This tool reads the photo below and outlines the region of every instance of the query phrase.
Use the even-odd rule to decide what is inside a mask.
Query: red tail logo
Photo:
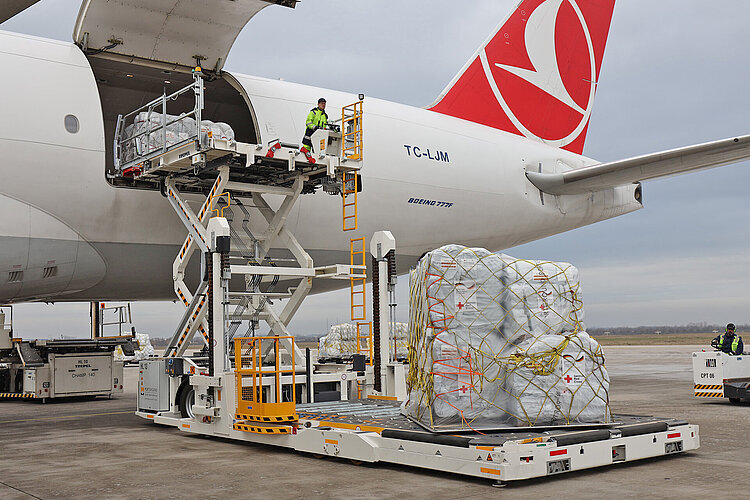
[[[578,153],[582,153],[615,1],[611,0],[524,0],[510,16],[480,49],[444,92],[431,110],[517,134]]]

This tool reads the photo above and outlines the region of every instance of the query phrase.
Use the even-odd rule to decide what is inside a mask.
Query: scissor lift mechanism
[[[188,432],[278,446],[294,450],[366,462],[387,462],[484,478],[496,482],[527,479],[694,450],[699,446],[698,426],[671,419],[616,417],[614,425],[553,428],[505,428],[490,432],[446,435],[428,432],[400,414],[399,403],[386,396],[330,402],[312,402],[313,382],[340,380],[342,400],[356,393],[354,384],[374,383],[371,365],[366,373],[338,368],[314,372],[286,328],[310,289],[313,278],[342,279],[361,278],[362,266],[340,265],[317,267],[286,226],[286,219],[299,196],[359,170],[362,163],[361,146],[355,159],[335,154],[321,154],[316,165],[298,160],[299,152],[279,144],[272,159],[263,155],[264,147],[202,138],[198,127],[195,138],[117,165],[119,182],[158,182],[188,233],[173,266],[175,291],[187,309],[165,353],[164,366],[171,375],[168,408],[154,410],[143,408],[144,382],[140,382],[138,416]],[[267,223],[263,230],[252,232],[258,250],[251,263],[233,263],[230,254],[232,228],[216,200],[221,196],[248,197]],[[286,293],[270,294],[259,290],[240,292],[229,290],[232,275],[266,277],[281,276],[300,281]],[[269,323],[270,337],[230,338],[229,306],[242,302],[249,306],[241,319],[258,319]],[[185,282],[186,264],[195,250],[201,251],[205,279],[192,293]],[[208,367],[183,356],[190,340],[199,331],[208,343]],[[293,255],[296,266],[262,266],[271,248],[282,245]],[[195,395],[188,417],[183,417],[176,404],[179,381],[187,380]],[[208,194],[197,214],[192,210],[181,190],[197,188]],[[202,106],[202,80],[198,74],[192,87],[196,96],[196,119]],[[286,297],[287,303],[279,313],[269,307],[269,297]],[[281,205],[274,211],[264,197],[271,194],[284,196]],[[167,95],[146,106],[166,105]],[[374,314],[388,314],[386,305]]]

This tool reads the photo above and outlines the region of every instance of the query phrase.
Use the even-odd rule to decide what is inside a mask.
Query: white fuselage
[[[4,100],[0,129],[0,302],[31,300],[172,299],[171,264],[186,231],[160,192],[113,187],[106,178],[104,120],[96,80],[86,56],[74,44],[0,32],[0,66],[6,70],[0,88]],[[423,253],[445,243],[456,243],[499,250],[637,210],[641,205],[634,197],[635,184],[584,195],[544,196],[525,177],[526,170],[556,172],[595,163],[584,157],[501,131],[437,113],[367,97],[364,106],[364,138],[363,189],[359,199],[359,228],[354,236],[371,236],[374,231],[388,229],[395,235],[401,272]],[[233,85],[239,85],[250,103],[261,145],[277,138],[296,143],[302,138],[305,115],[321,95],[327,97],[329,114],[334,119],[342,106],[357,100],[355,95],[278,81],[232,74]],[[341,197],[319,192],[302,196],[288,220],[289,228],[318,264],[348,261],[350,233],[341,232]],[[76,115],[81,130],[71,134],[64,126],[65,115]]]

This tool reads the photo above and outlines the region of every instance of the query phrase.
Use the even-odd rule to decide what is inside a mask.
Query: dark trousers
[[[305,134],[302,141],[302,145],[312,152],[313,150],[312,142],[311,137],[315,130],[314,128],[306,128]]]

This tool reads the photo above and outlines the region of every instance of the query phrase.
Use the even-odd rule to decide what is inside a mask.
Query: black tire
[[[740,404],[741,402],[741,398],[729,398],[730,403],[733,404]]]
[[[23,391],[23,370],[19,370],[16,372],[15,383],[15,392],[18,393],[22,393]]]
[[[195,402],[195,392],[193,387],[184,382],[180,392],[178,403],[179,409],[182,417],[185,418],[195,418],[195,417],[192,411],[192,407]]]

